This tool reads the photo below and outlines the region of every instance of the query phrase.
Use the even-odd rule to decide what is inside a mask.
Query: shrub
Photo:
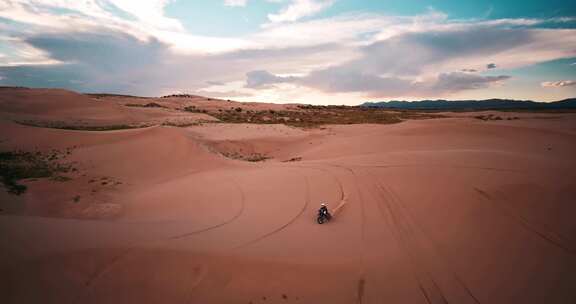
[[[137,107],[154,108],[166,108],[166,107],[160,104],[153,102],[149,102],[151,103],[143,104],[125,104],[125,106],[130,107]]]
[[[40,152],[19,151],[4,151],[0,152],[0,176],[4,185],[7,189],[9,193],[19,195],[23,193],[27,190],[26,186],[18,183],[19,180],[30,178],[46,178],[50,177],[56,180],[67,180],[58,174],[71,171],[72,166],[58,162],[59,152],[54,150],[49,154],[44,154]]]

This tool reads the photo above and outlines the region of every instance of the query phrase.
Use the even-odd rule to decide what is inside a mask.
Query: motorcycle
[[[332,216],[328,213],[327,213],[320,211],[319,210],[317,218],[317,222],[318,224],[322,224],[329,221],[329,219],[330,221]]]

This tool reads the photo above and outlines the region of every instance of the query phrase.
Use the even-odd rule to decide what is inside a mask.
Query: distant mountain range
[[[433,100],[411,101],[396,101],[366,102],[359,106],[367,107],[405,109],[452,110],[473,110],[504,109],[576,109],[576,98],[571,98],[553,102],[538,102],[527,100],[494,99],[480,100]]]

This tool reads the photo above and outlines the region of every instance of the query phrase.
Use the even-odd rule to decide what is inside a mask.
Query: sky
[[[107,0],[0,0],[0,86],[15,86],[64,88],[82,92],[99,92],[151,96],[185,93],[232,100],[283,103],[338,104],[356,105],[368,101],[437,99],[477,99],[500,98],[547,101],[576,97],[576,1],[545,0],[467,1],[437,0]]]

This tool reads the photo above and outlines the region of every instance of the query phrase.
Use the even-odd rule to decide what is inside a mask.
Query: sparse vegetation
[[[136,107],[153,108],[167,108],[167,107],[160,104],[153,102],[149,102],[151,103],[141,104],[125,104],[125,106],[130,107]]]
[[[102,93],[87,93],[89,94],[84,94],[86,95],[96,99],[99,99],[109,97],[128,98],[132,98],[145,99],[150,97],[147,97],[137,96],[118,94]]]
[[[167,95],[160,97],[163,98],[195,98],[199,97],[199,96],[188,94],[169,94],[171,95]]]
[[[474,116],[474,118],[485,121],[500,120],[506,119],[507,120],[516,120],[520,118],[518,117],[511,117],[503,118],[499,116],[493,114],[489,114],[487,115],[480,115]]]
[[[183,111],[195,113],[207,113],[207,110],[203,109],[200,109],[193,105],[191,106],[187,106],[182,109]]]
[[[284,162],[294,162],[301,161],[302,159],[302,157],[294,157],[287,160],[282,161]]]
[[[163,126],[180,127],[182,128],[194,126],[198,126],[202,124],[202,123],[198,121],[186,122],[181,122],[167,121],[162,123]]]
[[[257,153],[253,153],[243,158],[243,160],[245,160],[251,162],[255,162],[264,161],[270,158],[270,157],[267,156],[262,154]]]
[[[238,152],[232,151],[234,152],[226,152],[220,153],[224,156],[228,158],[252,162],[258,162],[266,160],[271,158],[267,156],[259,153],[243,154]]]
[[[17,121],[15,122],[24,125],[37,127],[59,129],[71,130],[92,131],[107,131],[118,130],[131,129],[142,128],[152,126],[149,124],[133,124],[135,125],[127,124],[105,125],[79,125],[58,121]]]
[[[23,90],[31,90],[30,88],[21,86],[0,86],[0,90],[16,90],[14,89]]]
[[[366,123],[385,124],[401,122],[406,119],[416,119],[435,118],[442,117],[441,115],[428,113],[421,113],[413,111],[393,111],[378,109],[360,107],[342,106],[322,106],[300,105],[297,110],[274,110],[252,111],[244,111],[240,108],[233,108],[221,111],[208,113],[223,122],[230,123],[282,124],[300,127],[317,127],[321,125],[332,124],[353,124]]]
[[[0,151],[0,173],[2,181],[8,192],[17,195],[24,193],[28,187],[17,182],[21,180],[29,178],[51,178],[60,182],[68,179],[60,174],[72,171],[72,165],[61,162],[62,152],[54,150],[49,153],[31,152],[18,150],[14,151]]]

